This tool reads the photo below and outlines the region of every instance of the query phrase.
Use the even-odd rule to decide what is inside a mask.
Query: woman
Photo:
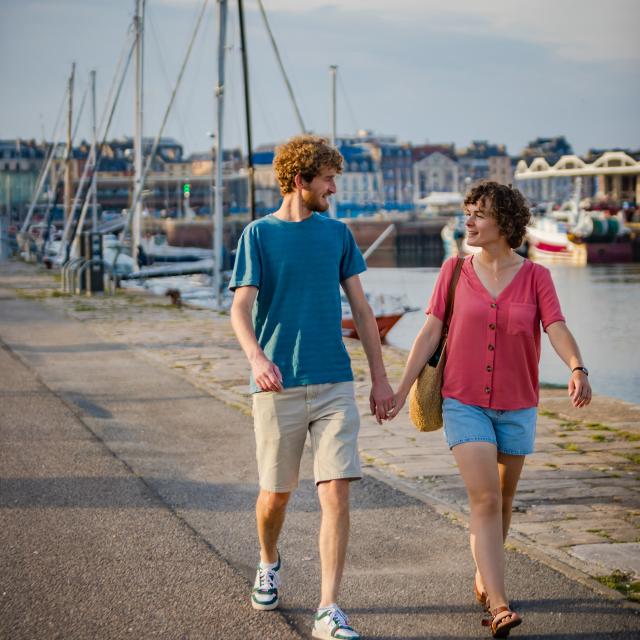
[[[464,202],[468,246],[480,248],[477,254],[465,258],[455,294],[455,303],[451,319],[442,389],[444,432],[465,484],[470,506],[470,542],[476,569],[473,592],[489,613],[486,621],[494,637],[506,637],[523,619],[509,607],[504,578],[504,542],[509,528],[515,491],[526,456],[534,451],[538,396],[538,366],[540,354],[540,326],[546,331],[555,350],[571,371],[567,389],[574,407],[584,407],[591,401],[591,388],[578,347],[564,320],[549,270],[514,253],[523,240],[531,212],[519,190],[493,182],[481,182],[470,191]],[[415,340],[396,394],[396,405],[389,417],[395,417],[404,404],[412,384],[437,347],[441,335],[448,289],[457,262],[453,257],[443,265],[427,310],[427,320]]]

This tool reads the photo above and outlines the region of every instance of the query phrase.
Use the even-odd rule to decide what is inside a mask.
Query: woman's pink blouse
[[[442,395],[464,403],[497,410],[515,410],[537,406],[539,389],[538,380],[538,367],[540,356],[540,325],[545,331],[551,323],[564,320],[549,270],[526,259],[510,284],[494,300],[476,274],[472,262],[472,256],[468,256],[464,262],[457,287],[447,346],[447,359],[443,380]],[[444,320],[447,294],[457,258],[451,258],[443,264],[426,312]]]

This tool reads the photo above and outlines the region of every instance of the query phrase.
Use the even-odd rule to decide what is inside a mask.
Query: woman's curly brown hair
[[[299,135],[291,138],[284,144],[277,148],[273,163],[273,167],[280,186],[281,195],[285,195],[294,191],[295,185],[295,175],[300,174],[305,181],[309,182],[320,173],[322,169],[327,168],[335,169],[338,174],[342,173],[343,165],[343,159],[338,150],[331,146],[325,138],[309,135]]]
[[[472,204],[477,204],[482,208],[483,212],[494,217],[501,233],[506,239],[511,248],[518,248],[522,243],[526,233],[526,228],[531,218],[531,213],[526,199],[518,189],[492,181],[482,181],[473,186],[465,198],[464,203],[465,207]]]

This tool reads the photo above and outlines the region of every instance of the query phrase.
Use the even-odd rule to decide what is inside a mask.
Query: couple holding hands
[[[361,477],[357,440],[360,425],[349,358],[342,339],[340,287],[345,291],[368,362],[372,381],[370,408],[378,421],[393,419],[404,406],[409,390],[440,342],[450,283],[456,275],[455,307],[450,322],[442,389],[444,433],[466,486],[470,505],[470,542],[476,569],[472,591],[485,609],[484,622],[494,637],[506,637],[523,619],[509,607],[504,578],[504,542],[509,528],[514,495],[526,455],[533,452],[536,427],[541,326],[569,370],[568,392],[573,406],[582,407],[592,400],[588,375],[575,340],[566,325],[549,271],[513,252],[522,242],[531,213],[520,191],[494,182],[481,182],[468,192],[464,206],[468,244],[480,251],[462,260],[451,258],[442,267],[426,311],[426,320],[415,340],[395,395],[387,380],[376,322],[358,277],[367,267],[347,225],[322,215],[336,191],[335,177],[342,172],[342,155],[321,137],[297,136],[277,149],[273,165],[283,198],[279,210],[248,225],[240,238],[230,288],[235,291],[230,320],[251,367],[251,385],[260,489],[255,509],[261,556],[250,601],[256,610],[273,610],[280,602],[283,562],[276,547],[291,492],[296,488],[304,443],[309,432],[313,452],[314,474],[322,514],[320,528],[321,594],[312,629],[313,638],[356,640],[361,638],[337,603],[349,535],[349,483]]]

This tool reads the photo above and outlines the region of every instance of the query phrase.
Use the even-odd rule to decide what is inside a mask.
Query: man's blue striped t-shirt
[[[303,385],[349,381],[353,379],[349,357],[342,339],[340,283],[350,277],[366,270],[366,264],[348,227],[342,222],[314,213],[310,217],[298,222],[283,221],[271,214],[248,225],[239,240],[235,264],[229,287],[232,291],[243,286],[254,286],[259,289],[253,311],[253,323],[258,342],[265,354],[281,371],[285,388]],[[251,390],[259,390],[251,376]]]

